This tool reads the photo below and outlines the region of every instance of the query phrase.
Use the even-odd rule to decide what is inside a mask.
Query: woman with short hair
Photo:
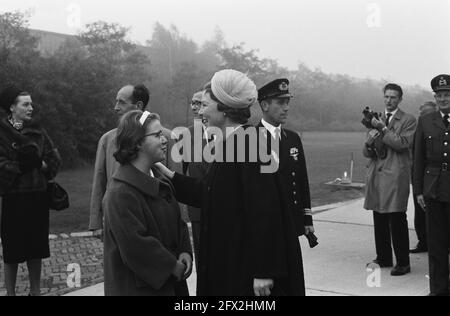
[[[132,111],[122,117],[117,132],[117,151],[114,155],[120,166],[109,185],[103,202],[105,213],[104,262],[105,276],[105,296],[189,296],[186,280],[192,272],[192,253],[188,229],[181,217],[179,206],[174,196],[174,190],[169,180],[153,169],[154,164],[165,160],[168,141],[163,135],[163,129],[158,115],[140,111]]]
[[[39,296],[41,275],[42,259],[50,257],[49,242],[49,201],[47,191],[47,185],[50,180],[54,179],[61,165],[61,159],[46,131],[32,120],[34,108],[30,94],[14,87],[9,87],[3,91],[0,97],[1,108],[7,113],[7,117],[0,120],[0,194],[3,198],[2,203],[1,236],[3,251],[3,258],[5,265],[5,283],[8,296],[15,296],[18,265],[27,261],[30,283],[30,296]]]

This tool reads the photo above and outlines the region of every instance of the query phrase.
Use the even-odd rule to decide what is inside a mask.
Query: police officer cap
[[[289,89],[289,83],[290,83],[288,79],[277,79],[267,84],[258,90],[258,101],[261,102],[267,99],[272,98],[293,98],[292,94],[290,94]]]
[[[443,74],[434,78],[431,82],[431,86],[434,92],[443,91],[450,91],[450,75],[444,74]]]
[[[1,92],[0,97],[0,106],[4,111],[9,112],[10,110],[11,105],[14,103],[17,98],[23,91],[13,86],[9,86]]]

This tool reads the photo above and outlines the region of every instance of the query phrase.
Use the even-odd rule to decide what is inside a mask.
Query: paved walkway
[[[366,269],[366,264],[375,258],[372,218],[373,213],[363,210],[363,200],[357,200],[346,203],[341,203],[333,206],[316,209],[315,220],[315,225],[320,244],[316,249],[309,249],[308,244],[305,238],[301,238],[305,269],[307,292],[307,296],[424,296],[429,293],[428,282],[428,260],[426,254],[411,255],[412,273],[401,277],[390,277],[390,269],[385,269],[372,271]],[[72,296],[83,296],[88,295],[103,296],[103,284],[99,284],[93,287],[71,293]],[[413,207],[411,199],[408,215],[410,230],[411,246],[417,244],[417,238],[413,229]],[[195,271],[189,280],[190,295],[195,295],[196,277]]]
[[[65,237],[58,236],[57,238],[50,241],[51,257],[43,261],[43,268],[42,272],[43,278],[41,285],[43,295],[58,296],[74,291],[76,289],[68,287],[68,278],[69,280],[69,285],[77,286],[75,277],[76,265],[80,266],[80,281],[79,285],[82,287],[90,286],[103,281],[103,244],[97,239],[92,237],[88,238],[63,236]],[[21,296],[28,295],[29,291],[29,283],[27,277],[27,269],[26,264],[19,265],[19,271],[17,283],[17,295]],[[3,265],[1,246],[0,247],[0,296],[5,295]],[[71,268],[70,272],[67,268]]]
[[[309,249],[306,239],[301,237],[306,279],[307,294],[311,296],[398,296],[402,295],[415,296],[422,296],[428,294],[428,262],[426,254],[415,255],[411,256],[412,264],[412,273],[402,277],[391,277],[389,268],[378,271],[366,271],[366,263],[375,258],[372,218],[372,214],[362,209],[363,201],[357,200],[346,203],[340,203],[332,206],[315,209],[315,225],[320,245],[314,249]],[[98,296],[103,296],[103,264],[102,245],[97,239],[89,238],[59,238],[51,242],[52,257],[44,262],[43,295]],[[71,263],[78,263],[81,268],[81,290],[68,288],[67,281],[69,274],[66,267]],[[416,244],[417,238],[413,229],[413,208],[411,200],[408,216],[410,229],[411,246]],[[25,267],[21,267],[18,294],[24,295],[28,294],[28,286],[24,277]],[[195,295],[196,281],[196,275],[195,270],[188,281],[191,295]],[[0,296],[3,288],[3,275],[0,275]],[[4,269],[0,264],[0,270]]]

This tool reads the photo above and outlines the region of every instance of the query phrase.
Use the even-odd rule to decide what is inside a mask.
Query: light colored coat
[[[399,109],[391,121],[386,132],[380,137],[383,137],[383,142],[387,147],[387,158],[383,160],[376,158],[365,146],[363,152],[364,156],[371,159],[368,168],[368,172],[366,182],[366,197],[364,209],[374,211],[383,214],[401,212],[406,212],[407,208],[410,191],[412,160],[412,150],[417,123],[416,119],[411,115],[404,112]],[[386,121],[385,115],[382,121]]]

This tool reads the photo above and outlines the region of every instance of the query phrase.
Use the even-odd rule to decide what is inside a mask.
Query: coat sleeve
[[[9,188],[13,185],[14,182],[21,173],[18,162],[11,159],[8,154],[8,150],[4,144],[0,143],[0,193],[7,192]]]
[[[425,166],[426,156],[426,147],[424,134],[423,127],[423,121],[420,117],[417,130],[415,137],[414,152],[414,159],[413,166],[414,164],[413,173],[413,190],[415,195],[423,195],[423,187]]]
[[[55,178],[60,169],[62,164],[62,160],[58,150],[56,149],[52,140],[48,135],[46,131],[43,131],[44,137],[43,161],[47,164],[48,168],[44,173],[47,179],[51,180]]]
[[[305,224],[307,226],[313,226],[313,222],[311,206],[310,186],[306,161],[306,158],[303,145],[300,136],[298,136],[299,150],[299,159],[300,171],[301,179],[299,179],[300,188],[301,188],[300,196],[302,197],[301,202],[301,206],[303,210],[304,214]]]
[[[184,253],[188,253],[192,256],[190,257],[193,258],[193,253],[192,248],[191,241],[188,228],[187,225],[183,220],[180,215],[179,221],[180,239],[179,246],[180,244],[179,254]]]
[[[178,201],[180,202],[194,207],[201,208],[202,206],[204,187],[204,182],[202,180],[187,176],[185,176],[179,173],[175,173],[172,183],[175,189],[175,195]]]
[[[393,131],[389,130],[384,134],[383,139],[384,144],[392,149],[397,152],[405,152],[411,150],[412,147],[417,126],[417,122],[415,118],[411,116],[408,116],[403,125],[400,133],[396,133]]]
[[[116,244],[119,250],[121,258],[124,264],[142,280],[153,288],[159,290],[167,281],[171,275],[178,259],[168,250],[163,246],[157,238],[148,235],[147,230],[146,220],[138,198],[131,193],[127,192],[112,192],[109,199],[105,203],[107,214],[108,227],[113,235]]]
[[[252,163],[240,164],[245,198],[245,231],[247,232],[248,244],[250,263],[250,267],[253,278],[264,279],[269,279],[286,276],[287,275],[286,248],[281,207],[281,203],[277,195],[273,193],[277,191],[274,178],[272,174],[265,174],[261,173],[259,164]]]
[[[103,218],[102,201],[105,194],[107,185],[106,162],[106,136],[103,136],[100,140],[98,145],[95,163],[94,173],[91,196],[90,207],[90,220],[89,229],[92,231],[104,228],[103,227]]]

